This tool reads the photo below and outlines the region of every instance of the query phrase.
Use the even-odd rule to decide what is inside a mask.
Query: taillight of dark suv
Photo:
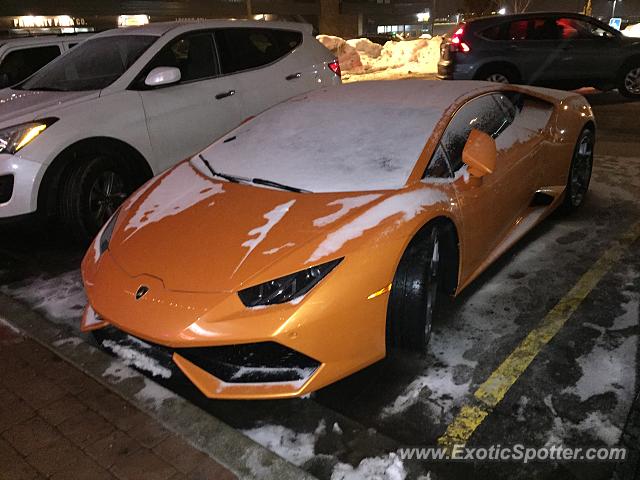
[[[471,51],[471,49],[464,37],[465,29],[465,25],[461,24],[457,30],[453,34],[450,40],[449,49],[450,47],[451,52],[456,52],[467,53]]]

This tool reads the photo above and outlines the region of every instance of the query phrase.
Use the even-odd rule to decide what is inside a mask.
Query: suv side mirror
[[[496,166],[497,150],[495,140],[487,134],[477,129],[473,129],[470,134],[463,150],[462,157],[463,161],[468,167],[469,174],[474,177],[480,178],[495,171]]]
[[[181,73],[179,69],[174,67],[156,67],[149,72],[144,82],[146,86],[151,87],[167,86],[179,82],[181,78]]]

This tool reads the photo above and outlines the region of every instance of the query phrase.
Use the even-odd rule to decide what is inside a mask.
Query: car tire
[[[91,156],[77,159],[72,165],[67,173],[59,201],[63,225],[67,232],[80,242],[85,243],[90,242],[123,201],[130,195],[137,186],[121,158],[110,152],[95,152]]]
[[[442,258],[444,234],[437,224],[423,230],[410,242],[399,263],[392,283],[387,312],[387,349],[404,349],[421,352],[425,352],[430,338],[432,324],[437,315],[439,308],[444,276]]]
[[[519,76],[514,68],[510,68],[507,66],[488,66],[480,69],[473,79],[487,81],[497,83],[510,84],[519,82]]]
[[[620,71],[618,83],[618,90],[621,95],[629,98],[640,99],[640,62],[626,63]]]
[[[583,129],[575,145],[574,152],[569,171],[565,193],[563,208],[567,213],[580,207],[583,203],[589,187],[593,165],[593,154],[595,143],[595,135],[592,128],[587,127]]]

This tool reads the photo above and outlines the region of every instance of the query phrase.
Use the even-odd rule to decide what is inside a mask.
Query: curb
[[[29,337],[65,360],[160,423],[167,429],[181,437],[192,446],[206,454],[236,475],[239,479],[290,480],[312,480],[316,478],[245,436],[241,433],[172,392],[129,367],[119,360],[90,345],[78,336],[46,320],[39,314],[4,294],[0,294],[0,317]],[[150,398],[149,393],[153,393],[154,399]]]

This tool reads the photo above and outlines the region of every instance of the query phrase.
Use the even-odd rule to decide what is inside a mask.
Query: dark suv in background
[[[445,79],[473,79],[546,86],[569,89],[592,86],[603,90],[617,88],[625,96],[640,98],[640,39],[629,38],[592,17],[568,13],[528,13],[515,15],[495,16],[476,19],[460,24],[453,34],[446,36],[441,45],[438,77]]]

